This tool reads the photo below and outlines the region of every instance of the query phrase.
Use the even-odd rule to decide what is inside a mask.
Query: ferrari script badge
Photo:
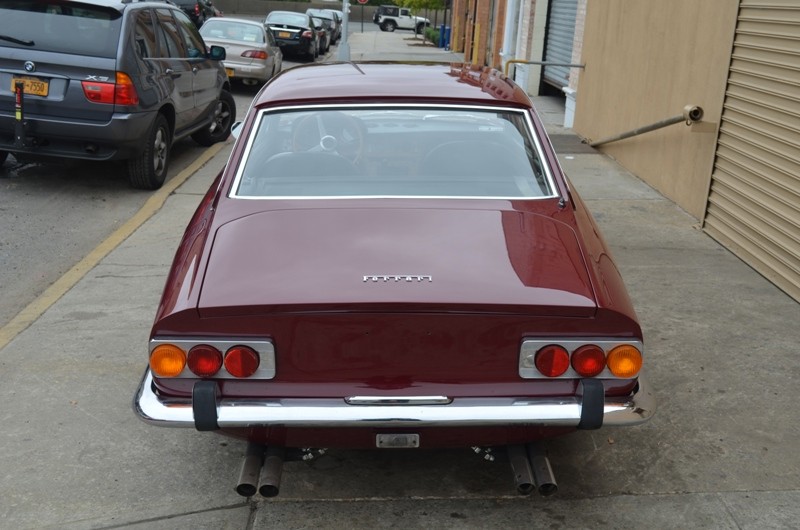
[[[428,275],[363,275],[363,282],[403,282],[401,281],[410,282],[432,282],[432,276]]]

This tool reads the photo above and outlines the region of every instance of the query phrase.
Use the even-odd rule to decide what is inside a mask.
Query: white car
[[[245,85],[253,85],[266,82],[276,74],[281,71],[283,55],[272,34],[261,22],[224,17],[207,20],[200,29],[200,33],[207,44],[223,46],[226,51],[225,68],[228,78],[241,80]]]

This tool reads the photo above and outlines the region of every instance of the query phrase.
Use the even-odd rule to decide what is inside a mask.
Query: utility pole
[[[337,60],[346,62],[350,60],[350,49],[348,39],[349,13],[350,9],[349,0],[343,0],[343,5],[342,9],[343,15],[342,21],[343,25],[342,31],[344,32],[338,48]]]

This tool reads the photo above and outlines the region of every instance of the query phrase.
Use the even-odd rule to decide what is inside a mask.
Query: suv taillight
[[[86,98],[91,102],[107,104],[128,105],[135,105],[139,103],[138,95],[131,79],[128,75],[122,72],[116,72],[116,83],[92,81],[82,81],[81,84]]]

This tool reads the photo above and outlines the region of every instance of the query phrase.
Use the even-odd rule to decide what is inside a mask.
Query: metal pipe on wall
[[[652,124],[641,127],[622,133],[595,141],[589,142],[590,146],[595,147],[635,136],[658,129],[677,123],[684,122],[688,125],[690,125],[701,120],[703,116],[703,109],[698,106],[688,105],[684,107],[682,114],[656,122]]]

